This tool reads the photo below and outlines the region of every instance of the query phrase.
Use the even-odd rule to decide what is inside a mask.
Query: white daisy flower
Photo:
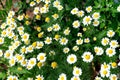
[[[28,68],[29,66],[32,67],[36,65],[36,58],[30,58],[29,62],[28,60],[28,66],[29,64]]]
[[[84,12],[85,11],[82,10],[78,11],[77,16],[79,17],[83,17],[84,16]]]
[[[54,31],[58,31],[62,28],[58,25],[60,24],[57,24],[57,23],[53,25],[53,29]]]
[[[33,12],[36,16],[39,12],[39,7],[35,7]]]
[[[66,53],[67,53],[71,50],[67,47],[65,47],[64,49],[63,47],[63,52]]]
[[[86,7],[87,14],[88,12],[89,14],[92,10],[92,6],[90,6]]]
[[[78,8],[74,8],[71,10],[71,14],[74,15],[78,13],[79,9]]]
[[[77,76],[74,76],[70,79],[73,80],[79,80],[81,79]]]
[[[116,54],[116,52],[114,48],[107,48],[106,51],[106,56],[107,54],[110,58],[111,57]]]
[[[39,53],[37,56],[37,60],[43,63],[44,62],[46,61],[46,54],[44,53]]]
[[[67,80],[67,77],[65,73],[61,73],[59,76],[58,80]]]
[[[92,18],[89,16],[85,16],[83,19],[83,24],[89,26],[87,25],[91,24],[91,22]]]
[[[98,26],[100,22],[98,20],[94,20],[93,22],[93,26]]]
[[[110,75],[110,70],[106,69],[101,69],[100,72],[101,77],[105,78],[103,77],[109,77]]]
[[[75,46],[71,49],[75,51],[75,52],[79,50],[79,47],[77,46]]]
[[[100,13],[99,12],[95,12],[94,14],[93,12],[92,18],[96,20],[100,18]]]
[[[104,51],[101,47],[94,47],[94,52],[95,50],[96,55],[101,55],[105,52]]]
[[[105,37],[106,38],[103,38],[101,42],[103,46],[105,46],[109,44],[109,38]]]
[[[79,77],[81,74],[82,76],[82,69],[77,67],[74,67],[73,71],[73,75]]]
[[[44,79],[43,75],[37,75],[35,80],[44,80]]]
[[[91,52],[84,52],[82,56],[83,60],[83,61],[89,63],[87,62],[92,62],[93,58],[93,54],[92,56]]]
[[[111,80],[118,80],[118,78],[116,74],[111,74],[109,78]]]
[[[109,37],[113,37],[115,34],[116,33],[112,30],[108,30],[110,31],[107,31],[107,36]]]
[[[80,38],[76,40],[76,44],[78,45],[82,45],[83,44],[83,40]]]
[[[46,37],[44,42],[46,43],[44,44],[51,44],[52,42],[52,38],[50,37]]]
[[[80,22],[77,20],[76,20],[72,23],[74,29],[75,28],[79,28],[80,26]]]
[[[111,40],[110,44],[109,42],[110,46],[110,47],[115,48],[117,48],[119,46],[117,40]]]
[[[102,65],[101,63],[101,69],[105,69],[110,70],[110,64],[106,64],[105,61]]]
[[[100,77],[96,76],[94,80],[104,80]]]
[[[64,37],[60,38],[60,44],[62,45],[66,45],[68,43],[68,39],[66,38],[62,38]]]
[[[71,54],[67,56],[67,62],[70,64],[75,64],[73,63],[77,62],[77,56],[75,54]]]

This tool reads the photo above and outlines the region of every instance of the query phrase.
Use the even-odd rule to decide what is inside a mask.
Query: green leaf
[[[12,0],[6,0],[6,10],[9,11],[11,9],[12,5]]]
[[[0,79],[4,79],[6,75],[6,74],[2,72],[1,74],[0,72]]]

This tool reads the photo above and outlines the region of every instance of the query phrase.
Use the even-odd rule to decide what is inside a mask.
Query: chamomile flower
[[[84,16],[84,12],[85,11],[82,10],[78,11],[77,16],[79,17],[83,17]]]
[[[77,20],[72,23],[74,29],[75,28],[79,28],[80,26],[80,22]]]
[[[68,39],[63,37],[61,38],[60,39],[60,44],[62,45],[66,45],[68,43]]]
[[[108,30],[110,31],[107,31],[107,36],[109,37],[113,37],[115,34],[116,33],[112,30]]]
[[[77,62],[77,56],[75,54],[71,54],[67,56],[67,62],[70,64],[75,64],[73,63]]]
[[[91,24],[91,22],[92,18],[89,16],[85,16],[83,19],[83,24],[89,26],[87,25]]]
[[[4,43],[4,38],[2,37],[0,37],[0,45]]]
[[[44,80],[44,79],[43,75],[37,75],[35,80]]]
[[[99,25],[99,21],[98,20],[94,20],[93,22],[93,26],[98,26]]]
[[[0,26],[0,27],[2,30],[6,28],[7,24],[6,26],[6,23],[2,23]]]
[[[6,37],[8,33],[8,31],[7,30],[3,30],[1,33],[1,37]]]
[[[106,69],[101,69],[100,72],[101,77],[105,78],[103,77],[109,77],[110,75],[110,70]]]
[[[88,12],[89,14],[92,10],[92,6],[90,6],[86,7],[87,14]]]
[[[58,31],[62,28],[58,25],[60,24],[57,24],[57,23],[53,25],[53,29],[54,31]]]
[[[44,53],[39,53],[37,57],[37,60],[41,62],[45,62],[46,60],[46,54]]]
[[[57,64],[58,66],[57,62],[53,62],[52,61],[51,66],[53,69],[57,68]]]
[[[63,52],[66,53],[67,53],[71,50],[67,47],[65,47],[64,49],[63,47]]]
[[[38,5],[41,1],[42,0],[35,0]]]
[[[59,10],[59,11],[63,9],[63,6],[62,5],[58,5],[57,9]]]
[[[109,44],[109,38],[105,37],[104,39],[103,37],[101,42],[103,46],[105,46]]]
[[[120,12],[120,5],[117,7],[117,11]]]
[[[15,12],[13,11],[9,11],[8,15],[9,17],[13,17],[15,14]]]
[[[63,33],[66,35],[69,35],[70,31],[70,29],[68,28],[66,29],[65,29]]]
[[[117,48],[119,46],[117,40],[111,40],[110,43],[110,47],[115,48]]]
[[[47,11],[49,10],[45,7],[42,7],[41,6],[40,11],[41,14],[49,12]]]
[[[74,8],[71,10],[71,14],[74,15],[78,13],[79,9],[78,8]]]
[[[94,47],[94,52],[95,50],[96,55],[101,55],[105,52],[104,51],[101,47]]]
[[[79,80],[81,79],[77,76],[73,76],[70,80]]]
[[[84,52],[82,56],[84,62],[88,62],[86,63],[92,62],[93,58],[93,54],[92,56],[91,52]]]
[[[95,12],[94,14],[93,12],[92,18],[96,20],[100,18],[100,13],[99,12]]]
[[[82,45],[83,43],[83,39],[80,38],[76,40],[76,44],[78,45]]]
[[[107,48],[106,51],[106,56],[107,54],[110,58],[111,57],[116,54],[116,52],[114,48]]]
[[[29,62],[28,60],[28,65],[32,66],[32,67],[36,65],[36,58],[30,58]]]
[[[18,80],[18,77],[17,76],[13,76],[13,80]]]
[[[46,37],[44,42],[46,43],[44,44],[51,44],[52,42],[52,38],[50,37]]]
[[[111,80],[118,80],[118,78],[116,74],[111,74],[109,78]]]
[[[85,38],[84,41],[85,43],[89,43],[90,41],[90,39],[89,38]]]
[[[12,57],[9,61],[9,65],[12,66],[14,66],[16,62],[16,59]]]
[[[35,7],[33,12],[36,16],[39,12],[39,7]]]
[[[72,50],[76,52],[77,51],[79,50],[79,47],[77,46],[73,46]]]
[[[76,76],[80,77],[78,76],[82,75],[82,69],[77,67],[74,67],[73,72],[74,77],[75,76]]]
[[[60,38],[60,35],[56,34],[54,38],[57,42]]]
[[[82,37],[82,33],[78,32],[77,35],[78,37]]]
[[[65,73],[61,73],[59,76],[58,80],[67,80],[67,77]]]

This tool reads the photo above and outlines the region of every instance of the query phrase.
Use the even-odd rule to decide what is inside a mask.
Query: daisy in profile
[[[77,76],[73,76],[70,80],[79,80],[81,79]]]
[[[74,29],[75,28],[79,28],[80,26],[80,22],[77,20],[72,23]]]
[[[82,10],[78,11],[77,16],[79,17],[83,17],[84,16],[84,12],[85,11]]]
[[[73,72],[74,77],[75,76],[76,76],[80,77],[78,76],[82,75],[82,69],[77,67],[74,67]]]
[[[90,6],[86,7],[87,14],[88,12],[89,14],[92,10],[92,6]]]
[[[109,78],[111,80],[118,80],[118,78],[116,74],[111,74]]]
[[[44,44],[51,44],[52,42],[52,38],[50,37],[46,37],[44,42],[46,43]]]
[[[102,55],[104,51],[101,47],[94,47],[94,52],[95,50],[96,55]]]
[[[73,15],[77,14],[79,10],[77,9],[79,8],[73,8],[71,11],[72,16]]]
[[[84,52],[82,56],[83,60],[83,61],[89,63],[87,62],[92,62],[93,58],[93,54],[92,56],[91,52]]]
[[[65,73],[61,73],[59,76],[58,80],[67,80],[67,77]]]
[[[112,62],[110,63],[112,68],[116,68],[118,66],[116,62]]]
[[[95,12],[94,14],[93,12],[92,18],[96,20],[100,18],[100,13],[99,12]]]
[[[89,16],[85,16],[83,19],[83,23],[82,21],[83,24],[89,26],[87,25],[91,24],[91,20],[93,19]]]
[[[110,43],[110,47],[115,48],[117,48],[119,46],[117,40],[111,40]]]
[[[107,36],[109,37],[113,37],[115,34],[116,33],[112,30],[108,30],[110,31],[107,31]]]
[[[64,49],[63,47],[63,52],[66,53],[67,53],[71,50],[67,47],[65,47]]]
[[[41,62],[45,62],[46,60],[46,54],[44,53],[39,53],[37,56],[37,60]]]
[[[103,37],[101,42],[103,46],[105,46],[109,44],[109,38],[105,37],[104,39]]]
[[[111,57],[116,54],[116,52],[114,48],[107,48],[106,51],[106,56],[107,54],[110,58]]]
[[[44,80],[44,79],[43,75],[37,75],[35,80]]]
[[[101,77],[105,78],[103,77],[109,77],[110,75],[110,70],[106,69],[101,69],[100,72]]]
[[[66,45],[68,43],[68,39],[63,37],[61,38],[60,39],[60,44],[62,45]]]
[[[75,64],[73,63],[77,62],[77,56],[75,54],[71,54],[67,56],[67,62],[70,64]]]

